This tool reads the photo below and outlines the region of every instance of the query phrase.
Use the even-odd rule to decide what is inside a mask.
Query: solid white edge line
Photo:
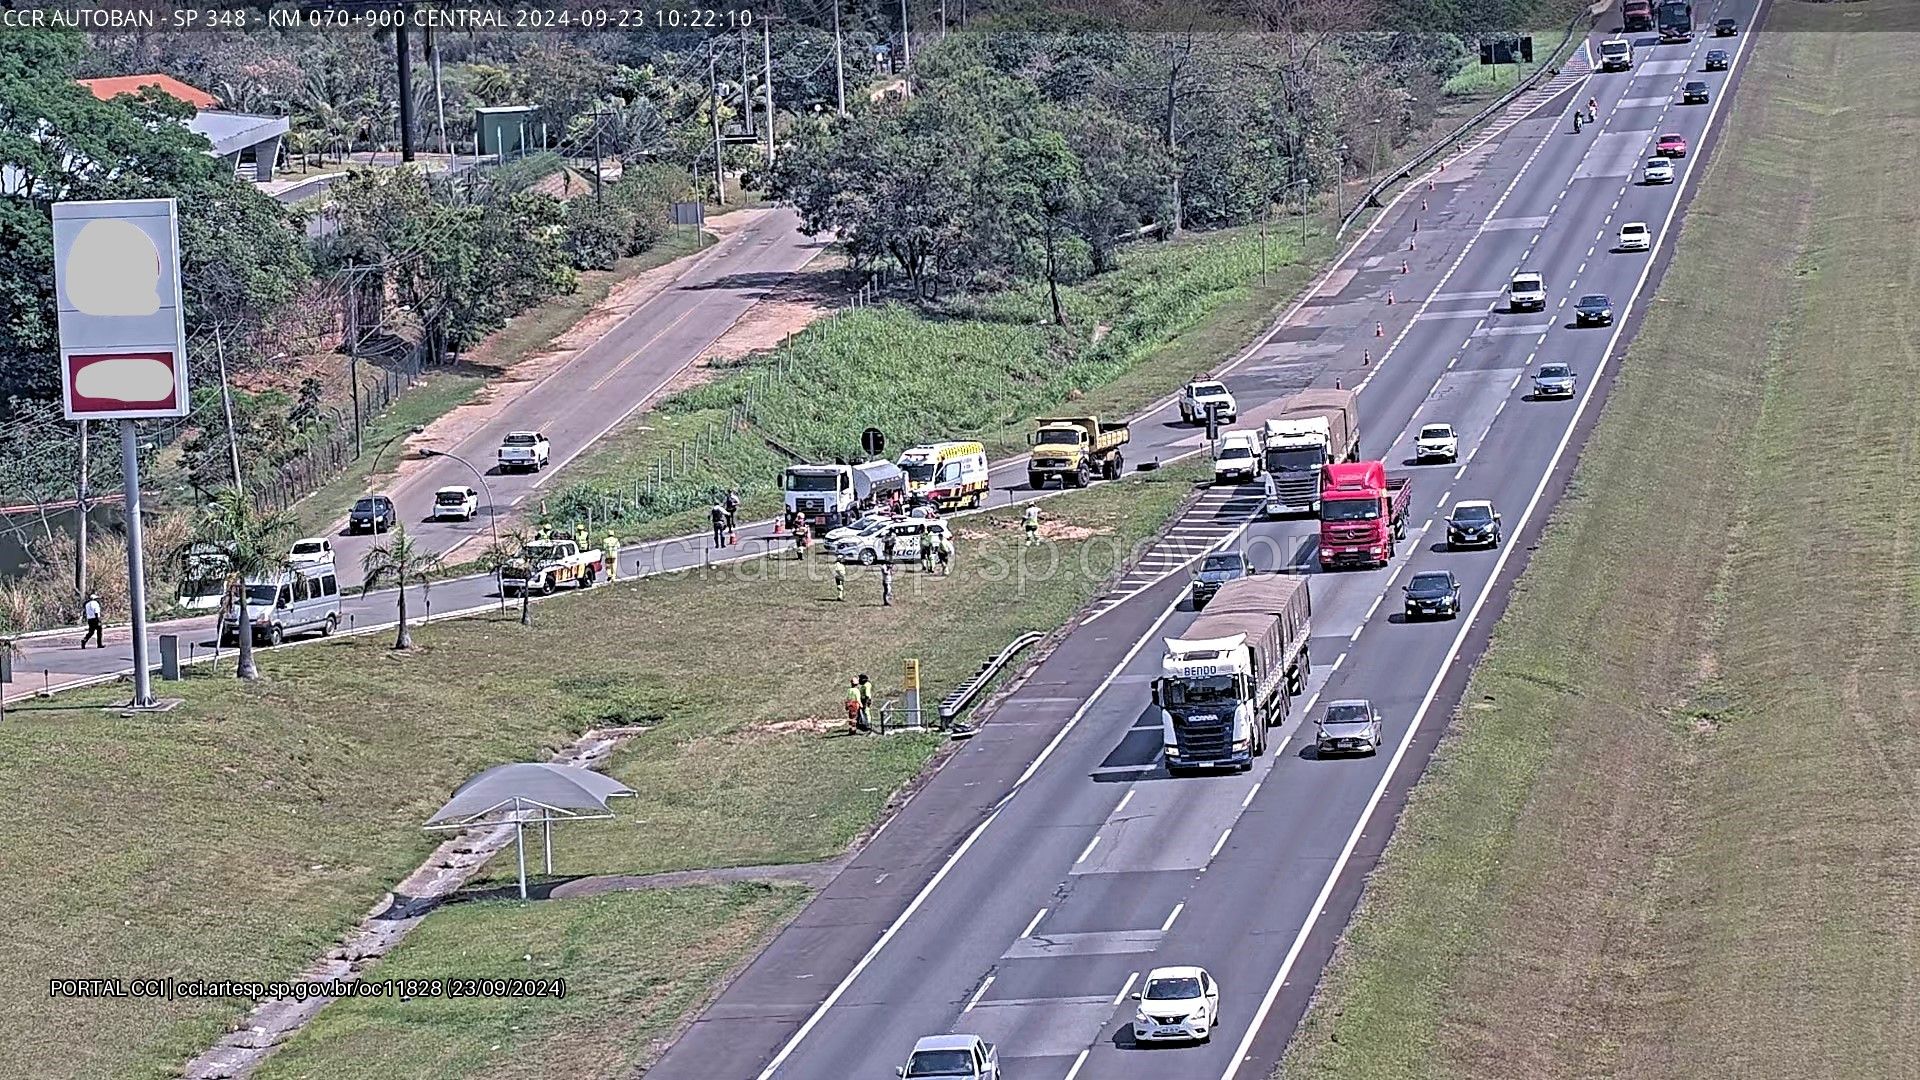
[[[1304,922],[1220,1080],[1233,1080],[1249,1052],[1353,852],[1386,791],[1473,624],[1516,545],[1502,545],[1495,566],[1459,630],[1387,768],[1334,863]],[[1516,536],[1523,532],[1555,472],[1604,369],[1612,357],[1627,319],[1617,320],[1594,376],[1587,387],[1515,530]],[[1651,256],[1642,265],[1642,271],[1624,309],[1628,312],[1639,300],[1654,262]],[[1682,200],[1683,179],[1664,219],[1661,234],[1662,243]],[[1716,95],[1700,138],[1705,142],[1725,93]],[[1749,35],[1744,37],[1730,65],[1728,81],[1744,56]],[[1751,22],[1757,22],[1767,0],[1759,0]],[[1693,162],[1698,158],[1688,158],[1687,177],[1691,176]]]

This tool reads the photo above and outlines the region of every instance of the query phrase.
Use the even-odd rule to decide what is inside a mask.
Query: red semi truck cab
[[[1653,0],[1625,0],[1622,6],[1623,20],[1623,29],[1628,32],[1638,32],[1654,30]]]
[[[1325,465],[1322,496],[1319,553],[1322,567],[1356,564],[1372,567],[1386,566],[1395,553],[1396,542],[1404,537],[1411,490],[1407,478],[1389,478],[1383,460]]]

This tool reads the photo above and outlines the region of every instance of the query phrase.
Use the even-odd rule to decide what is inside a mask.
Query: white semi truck
[[[870,509],[888,504],[896,496],[903,502],[907,493],[907,475],[891,461],[877,460],[854,465],[839,464],[793,465],[786,468],[783,480],[786,510],[797,513],[817,530],[829,530],[846,524]]]
[[[1264,573],[1227,582],[1180,638],[1166,638],[1161,676],[1153,683],[1153,699],[1161,714],[1164,756],[1169,773],[1178,774],[1209,768],[1251,769],[1253,759],[1265,754],[1268,729],[1286,720],[1292,696],[1303,691],[1311,668],[1309,648],[1311,601],[1306,577]]]
[[[1288,399],[1280,415],[1264,422],[1266,487],[1265,512],[1270,516],[1303,513],[1318,514],[1323,465],[1355,460],[1360,444],[1358,392],[1350,389],[1315,389],[1301,392]]]

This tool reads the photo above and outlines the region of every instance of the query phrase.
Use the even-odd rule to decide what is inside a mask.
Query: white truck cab
[[[1614,38],[1602,42],[1600,46],[1601,71],[1623,71],[1630,70],[1635,62],[1632,43],[1624,38]]]

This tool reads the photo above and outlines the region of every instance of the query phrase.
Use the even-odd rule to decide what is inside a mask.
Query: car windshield
[[[1452,428],[1445,425],[1430,425],[1420,430],[1419,439],[1445,439],[1453,436]]]
[[[1242,557],[1237,554],[1215,554],[1207,557],[1202,567],[1202,572],[1240,571],[1243,567]]]
[[[842,477],[836,473],[790,473],[787,476],[786,490],[802,492],[831,492],[839,490]]]
[[[1324,447],[1309,447],[1296,449],[1269,449],[1266,454],[1266,466],[1270,471],[1279,472],[1307,471],[1317,469],[1325,460]]]
[[[1491,508],[1483,505],[1464,505],[1456,508],[1453,515],[1453,519],[1456,523],[1471,524],[1479,524],[1488,522],[1492,520],[1492,513]]]
[[[938,470],[937,464],[931,462],[917,462],[913,463],[903,463],[900,467],[910,482],[923,484],[932,482],[936,477]]]
[[[1223,384],[1217,383],[1200,383],[1194,385],[1193,392],[1195,397],[1210,397],[1225,396],[1227,392]]]
[[[1631,236],[1642,235],[1646,234],[1648,230],[1645,225],[1634,224],[1630,224],[1622,227],[1622,235]]]
[[[1650,171],[1667,171],[1671,168],[1670,163],[1663,159],[1655,159],[1647,162],[1647,169]]]
[[[531,434],[510,434],[504,441],[504,445],[509,446],[523,447],[536,445],[537,437]]]
[[[1684,138],[1678,134],[1667,134],[1660,137],[1661,144],[1675,144],[1684,142]]]
[[[1511,288],[1515,291],[1532,291],[1542,288],[1541,279],[1534,277],[1520,277],[1513,279]]]
[[[1324,723],[1331,724],[1365,722],[1368,718],[1368,708],[1362,704],[1333,704],[1328,707],[1325,717]]]
[[[1229,444],[1221,449],[1219,457],[1223,459],[1228,458],[1250,458],[1252,454],[1251,448],[1243,444]]]
[[[1363,499],[1331,499],[1323,501],[1321,516],[1323,521],[1349,521],[1377,519],[1380,515],[1378,499],[1365,498]]]
[[[1627,43],[1623,42],[1605,42],[1602,47],[1603,54],[1612,55],[1617,55],[1624,54],[1628,49]]]
[[[374,499],[368,498],[360,498],[354,505],[353,510],[356,512],[374,512],[380,509],[379,505]]]
[[[1180,977],[1153,979],[1149,981],[1143,994],[1144,1000],[1186,1000],[1201,997],[1201,986],[1198,978],[1189,976]]]
[[[1539,372],[1539,377],[1548,379],[1567,378],[1570,373],[1567,365],[1555,364],[1550,364],[1542,367]]]
[[[906,1075],[912,1077],[960,1076],[965,1077],[974,1075],[971,1053],[966,1049],[917,1051],[912,1055]]]
[[[1037,443],[1044,445],[1076,445],[1081,441],[1082,435],[1080,429],[1051,429],[1038,432]]]
[[[1214,676],[1170,679],[1163,685],[1163,703],[1169,706],[1192,705],[1206,705],[1218,703],[1233,703],[1237,701],[1232,676],[1220,675]]]
[[[1690,82],[1686,85],[1686,89],[1695,91],[1707,89],[1707,84],[1703,81]]]
[[[1439,595],[1450,591],[1451,585],[1449,578],[1445,573],[1424,573],[1413,576],[1409,584],[1410,591],[1416,594],[1429,595]]]
[[[1579,302],[1579,306],[1590,307],[1605,307],[1610,305],[1610,300],[1607,296],[1595,294],[1582,297]]]
[[[257,606],[269,606],[274,603],[279,591],[278,586],[273,584],[249,584],[246,589],[247,600],[250,605]]]

